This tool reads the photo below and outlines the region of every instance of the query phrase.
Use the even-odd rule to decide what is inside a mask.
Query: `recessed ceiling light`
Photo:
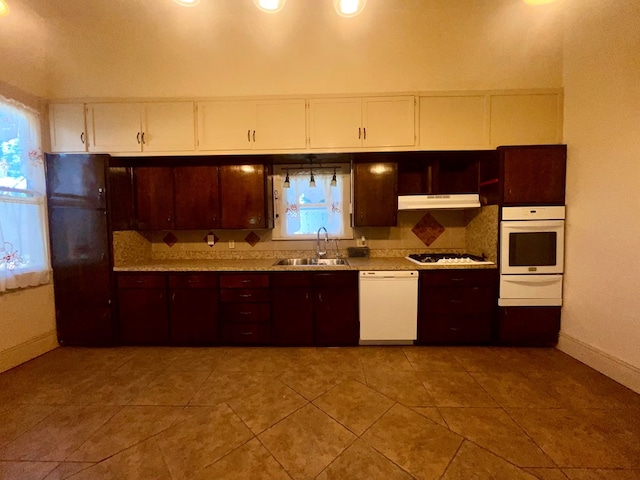
[[[334,5],[336,10],[338,14],[344,17],[352,17],[356,16],[362,12],[366,4],[366,0],[334,0]]]
[[[280,11],[284,6],[286,0],[254,0],[255,4],[259,9],[268,13],[275,13]]]
[[[9,8],[5,0],[0,0],[0,17],[5,16],[9,14]]]
[[[174,0],[174,2],[182,6],[191,7],[195,6],[199,4],[201,0]]]

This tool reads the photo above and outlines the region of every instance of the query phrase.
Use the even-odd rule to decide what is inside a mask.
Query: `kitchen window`
[[[43,156],[40,145],[40,124],[38,114],[27,107],[0,96],[0,293],[10,289],[32,286],[48,283],[50,272],[47,238],[45,196],[46,192]]]
[[[353,238],[353,231],[350,226],[351,192],[350,167],[346,165],[324,166],[312,170],[308,168],[292,168],[285,166],[276,167],[274,174],[274,196],[275,216],[273,240],[294,240],[315,239],[319,228],[325,227],[332,238]]]

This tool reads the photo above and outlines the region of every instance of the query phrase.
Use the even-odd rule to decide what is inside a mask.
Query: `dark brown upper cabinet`
[[[268,167],[260,164],[246,164],[244,165],[223,165],[219,166],[220,208],[220,228],[237,229],[259,229],[272,228],[273,224],[272,208],[268,199],[272,196],[267,190]]]
[[[480,186],[481,202],[485,204],[520,205],[565,205],[565,189],[567,149],[566,145],[542,145],[540,146],[519,146],[499,147],[495,155],[480,163]]]
[[[354,180],[353,178],[354,191],[353,195],[354,201],[354,209],[353,226],[358,227],[374,227],[397,226],[398,197],[398,166],[396,162],[356,162],[353,168]]]
[[[218,166],[209,166],[155,167],[135,167],[135,176],[138,230],[194,229],[208,229],[220,227],[218,176]]]

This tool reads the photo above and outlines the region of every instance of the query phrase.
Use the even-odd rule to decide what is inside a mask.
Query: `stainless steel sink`
[[[348,266],[348,260],[339,258],[338,259],[312,258],[288,258],[279,260],[273,265],[284,266]]]

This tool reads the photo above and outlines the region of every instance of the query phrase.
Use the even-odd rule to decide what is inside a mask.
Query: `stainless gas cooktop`
[[[439,264],[494,264],[491,262],[482,257],[469,254],[446,253],[442,254],[428,253],[422,254],[411,254],[405,258],[417,264],[423,265],[436,263]]]

